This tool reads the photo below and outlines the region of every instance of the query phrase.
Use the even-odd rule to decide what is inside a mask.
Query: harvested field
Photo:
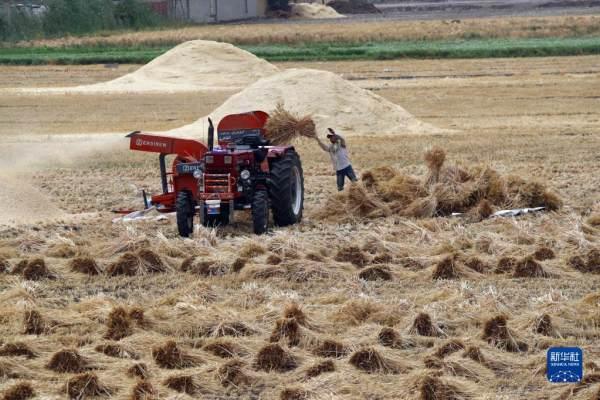
[[[444,398],[557,398],[565,393],[564,386],[548,384],[543,372],[548,345],[580,345],[589,361],[597,364],[600,237],[596,220],[600,212],[599,105],[595,87],[600,75],[600,57],[555,59],[297,64],[293,66],[332,70],[398,104],[420,120],[455,133],[348,136],[348,147],[358,174],[379,166],[381,176],[394,171],[417,178],[422,186],[431,175],[422,155],[436,145],[447,152],[442,169],[453,165],[465,170],[488,165],[501,175],[540,181],[559,195],[564,204],[556,211],[508,219],[440,217],[410,218],[394,213],[373,218],[323,221],[315,216],[336,189],[329,158],[310,140],[297,143],[306,176],[305,218],[302,224],[256,239],[246,218],[225,229],[198,230],[192,239],[179,239],[173,220],[112,224],[111,207],[140,207],[140,190],[159,191],[157,158],[129,152],[120,143],[87,151],[47,134],[59,132],[89,133],[91,148],[114,136],[91,132],[124,131],[142,125],[150,130],[171,129],[210,113],[232,93],[224,92],[161,96],[147,95],[34,97],[0,93],[2,130],[0,165],[47,197],[62,211],[59,218],[1,226],[0,257],[9,266],[0,275],[0,349],[0,392],[7,398],[79,396],[134,398],[189,396],[204,398],[318,398],[321,393],[333,398],[365,399]],[[70,76],[80,76],[79,84],[115,79],[114,71],[95,67],[29,69],[1,68],[0,87],[27,85],[28,74],[38,74],[35,85],[66,86]],[[41,259],[53,279],[27,280],[22,276],[23,260]],[[585,400],[598,392],[597,371],[590,363],[588,380],[571,397]],[[479,216],[500,205],[492,201],[475,204]],[[403,183],[418,189],[414,180],[402,179]]]
[[[169,30],[146,31],[119,33],[104,37],[81,37],[73,36],[69,38],[42,40],[21,44],[26,47],[30,45],[56,47],[75,45],[84,45],[114,46],[151,44],[155,45],[176,44],[191,40],[199,39],[220,41],[239,45],[244,44],[276,43],[289,44],[311,42],[369,42],[377,40],[413,40],[456,39],[478,37],[561,37],[588,34],[593,35],[599,33],[598,15],[593,15],[571,16],[527,17],[466,19],[455,22],[447,20],[417,21],[387,21],[380,18],[363,23],[350,20],[346,23],[319,21],[310,24],[296,23],[270,24],[234,24],[195,26]]]

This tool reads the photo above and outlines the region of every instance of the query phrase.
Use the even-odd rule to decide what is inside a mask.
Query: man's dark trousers
[[[357,180],[355,173],[351,165],[349,165],[349,166],[340,170],[336,171],[337,183],[338,191],[342,191],[344,188],[345,178],[348,177],[352,182],[356,182]]]

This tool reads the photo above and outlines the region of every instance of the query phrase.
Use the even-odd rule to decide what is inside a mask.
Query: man
[[[333,128],[328,128],[327,138],[329,139],[331,144],[327,145],[320,140],[317,135],[316,139],[323,150],[328,152],[331,158],[334,169],[336,171],[338,191],[342,191],[344,188],[345,179],[346,177],[353,182],[357,182],[357,179],[349,159],[346,143],[344,138],[334,132]]]

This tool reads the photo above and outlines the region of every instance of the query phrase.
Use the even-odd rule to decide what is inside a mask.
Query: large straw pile
[[[306,116],[300,117],[290,112],[285,109],[283,103],[278,103],[276,107],[271,113],[266,125],[265,124],[266,136],[272,145],[279,145],[288,144],[300,137],[317,138],[315,123],[310,116]]]
[[[562,206],[562,201],[557,195],[538,182],[525,180],[516,175],[502,176],[492,168],[479,166],[466,169],[458,166],[444,166],[446,155],[444,149],[434,148],[425,153],[424,158],[429,171],[426,177],[420,178],[407,175],[391,167],[379,167],[365,172],[361,178],[361,183],[351,185],[346,191],[336,194],[329,198],[322,209],[316,213],[319,219],[348,220],[359,218],[374,218],[395,215],[418,218],[424,218],[449,215],[453,213],[464,213],[474,220],[480,220],[488,217],[496,210],[509,208],[544,207],[549,210],[556,210]]]
[[[313,3],[302,2],[298,3],[290,4],[290,15],[292,18],[307,19],[327,19],[344,18],[345,16],[340,14],[334,9],[326,5]]]
[[[210,114],[188,125],[168,131],[170,134],[178,136],[196,136],[207,128],[209,116],[214,121],[220,121],[225,115],[248,112],[250,110],[274,110],[278,103],[283,103],[288,111],[302,115],[310,115],[316,126],[317,131],[322,132],[331,127],[347,135],[375,134],[380,135],[409,134],[418,135],[445,132],[445,131],[423,122],[401,107],[370,91],[362,88],[334,73],[320,70],[290,68],[277,73],[268,72],[268,76],[255,82],[240,92],[232,96]]]
[[[67,93],[87,94],[110,93],[170,92],[184,92],[208,90],[240,90],[262,78],[270,76],[279,71],[277,67],[262,59],[246,51],[227,43],[201,40],[192,40],[181,44],[168,51],[137,70],[111,81],[88,85],[66,88],[28,88],[20,90],[25,92],[62,94]]]

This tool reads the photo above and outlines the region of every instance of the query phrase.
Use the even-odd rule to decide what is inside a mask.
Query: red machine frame
[[[196,195],[198,190],[196,180],[190,175],[180,175],[177,171],[177,165],[183,162],[195,162],[201,160],[208,149],[203,143],[195,140],[178,138],[148,134],[136,131],[126,135],[130,140],[130,150],[159,153],[159,158],[161,178],[162,194],[151,196],[152,203],[157,205],[157,210],[161,212],[171,212],[175,210],[176,193],[181,190],[189,190]],[[167,173],[166,166],[166,156],[175,154],[176,156],[172,164],[172,171]],[[167,178],[171,176],[170,180]]]
[[[187,190],[191,192],[193,197],[203,201],[215,199],[230,201],[235,200],[237,191],[231,189],[236,183],[237,177],[228,176],[229,183],[227,192],[215,193],[207,190],[216,178],[216,174],[210,174],[205,181],[205,192],[199,193],[197,181],[192,174],[179,174],[177,167],[180,163],[200,162],[212,146],[209,139],[208,147],[200,141],[195,140],[155,135],[136,131],[126,135],[130,140],[130,150],[159,153],[162,193],[151,197],[152,204],[156,205],[159,212],[174,212],[177,193],[182,190]],[[269,117],[267,113],[258,110],[246,113],[227,115],[217,125],[218,143],[222,152],[227,152],[230,141],[226,139],[228,134],[244,131],[259,130],[264,137],[265,131],[264,127]],[[265,146],[268,152],[266,157],[261,164],[261,169],[264,173],[269,171],[268,159],[279,157],[290,147],[284,146]],[[168,155],[177,155],[172,163],[172,171],[167,173],[165,160]]]

